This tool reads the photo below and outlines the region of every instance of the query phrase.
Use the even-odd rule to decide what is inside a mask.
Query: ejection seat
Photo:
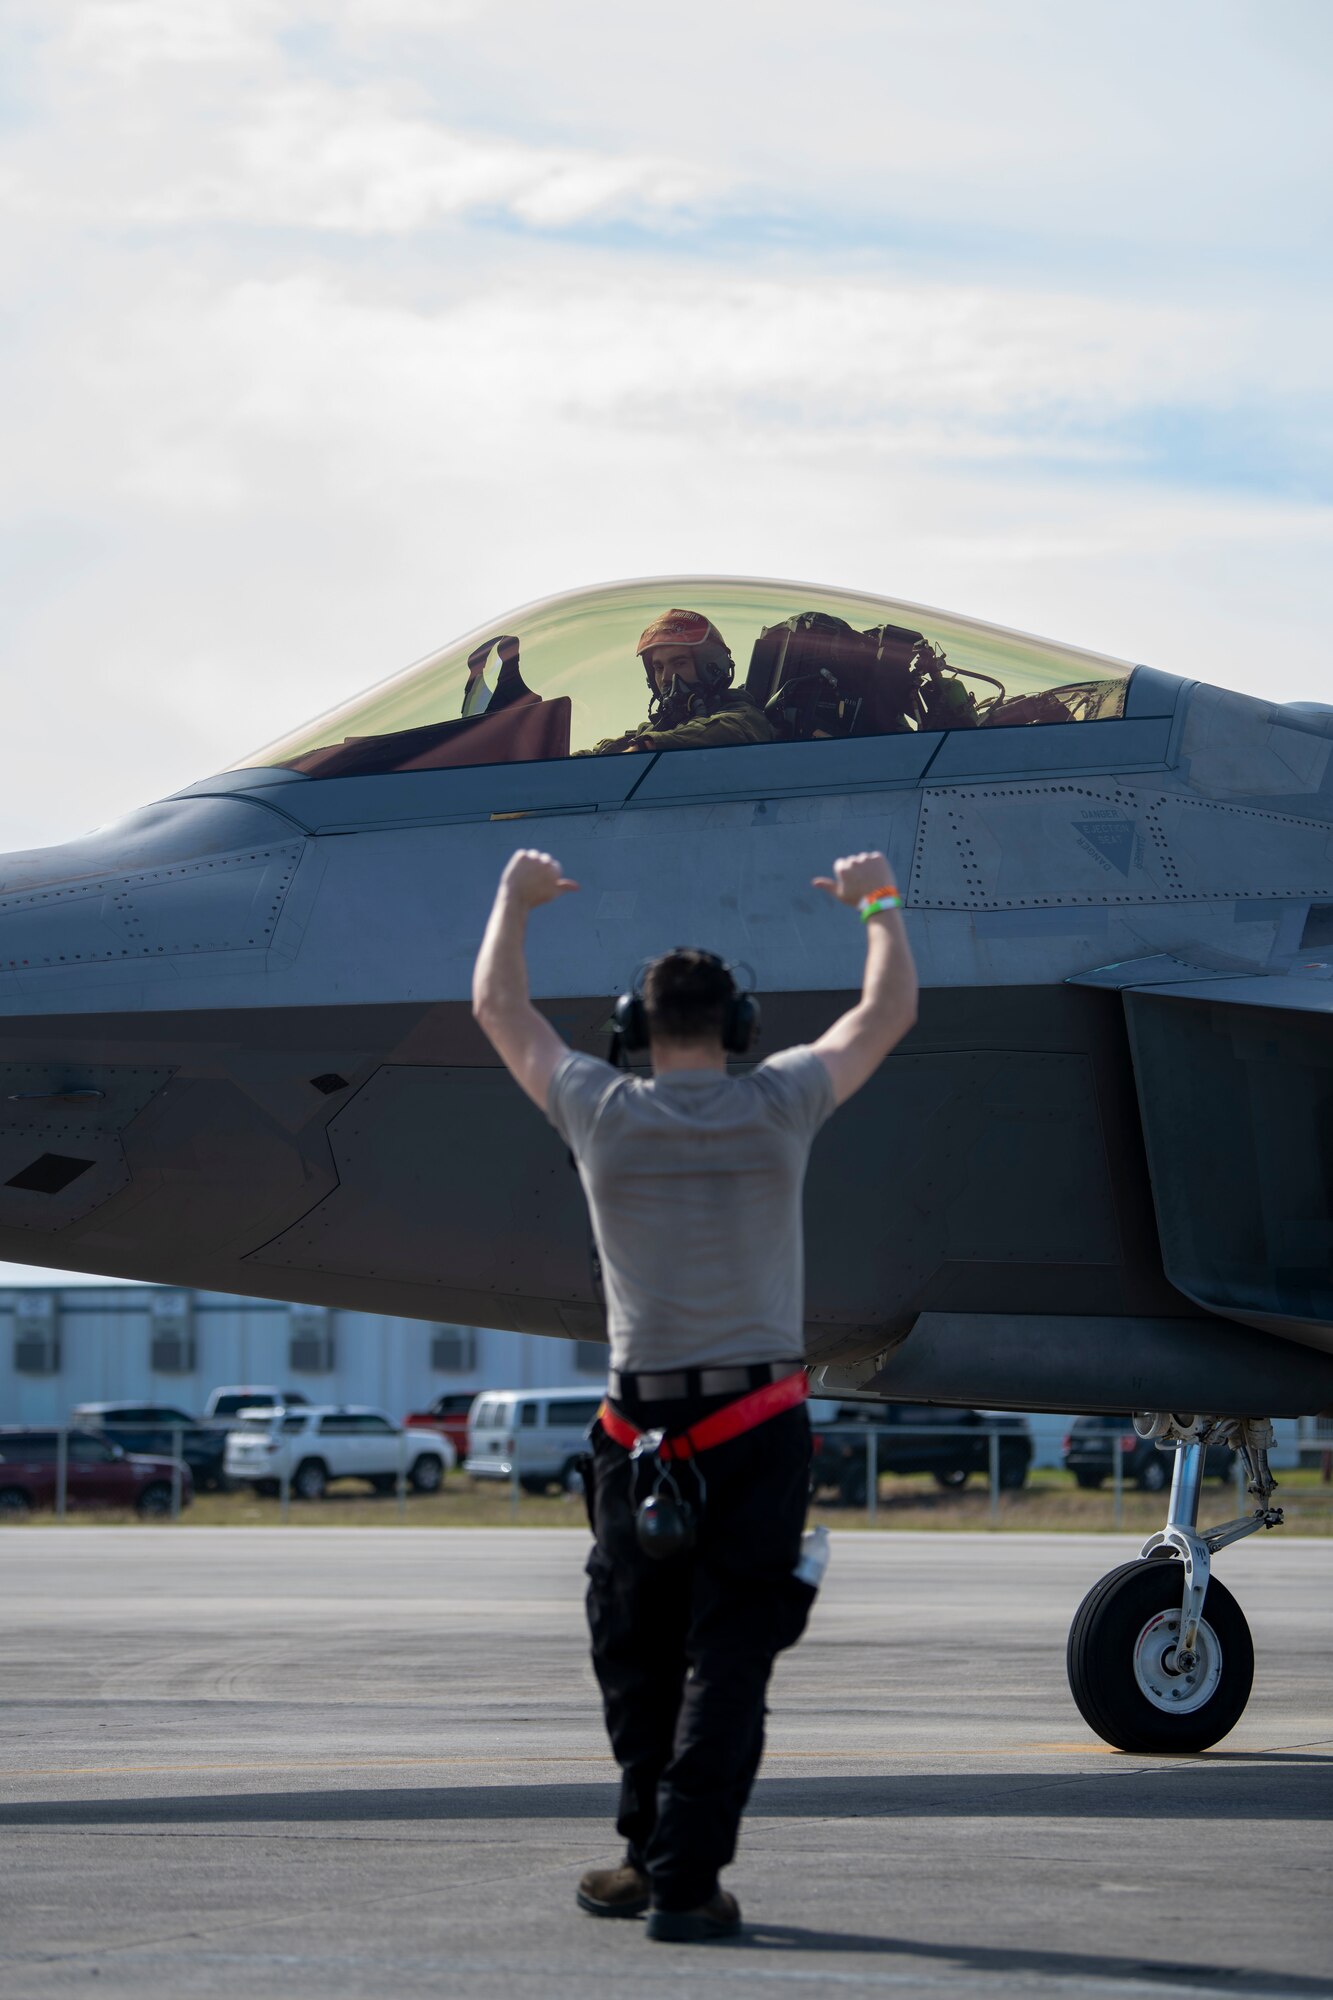
[[[891,625],[860,633],[839,617],[812,610],[763,629],[753,647],[746,680],[747,691],[770,718],[782,739],[795,741],[899,733],[917,726],[920,710],[911,663],[924,635]]]

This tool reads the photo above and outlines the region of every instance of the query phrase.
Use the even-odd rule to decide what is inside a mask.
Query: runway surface
[[[0,1991],[19,2000],[51,1994],[309,1996],[636,1994],[837,1995],[1333,1995],[1333,1688],[1333,1544],[1265,1538],[1219,1559],[1256,1632],[1257,1684],[1246,1718],[1218,1751],[1178,1763],[1129,1758],[1099,1747],[1074,1708],[1063,1674],[1065,1629],[1084,1590],[1134,1546],[1101,1538],[882,1534],[837,1536],[828,1582],[805,1642],[778,1664],[768,1754],[730,1881],[751,1927],[743,1940],[703,1948],[651,1945],[638,1924],[584,1918],[571,1899],[581,1869],[614,1858],[613,1785],[581,1623],[583,1535],[578,1532],[13,1528],[0,1537],[6,1604],[0,1648],[6,1866],[0,1879]]]

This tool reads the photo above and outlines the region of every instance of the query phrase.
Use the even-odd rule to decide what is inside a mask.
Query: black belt
[[[796,1372],[802,1365],[798,1360],[713,1367],[692,1367],[670,1372],[639,1372],[608,1370],[607,1393],[611,1401],[659,1402],[725,1395],[742,1395]]]

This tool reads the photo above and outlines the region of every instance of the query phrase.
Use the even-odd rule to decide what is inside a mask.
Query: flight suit
[[[709,714],[693,717],[669,728],[654,729],[648,722],[617,737],[600,740],[590,751],[575,753],[598,755],[621,753],[632,746],[647,751],[685,749],[777,741],[775,725],[745,689],[725,689],[710,697],[713,707]]]

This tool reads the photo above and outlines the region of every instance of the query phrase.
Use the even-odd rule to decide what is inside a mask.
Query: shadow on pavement
[[[928,1942],[910,1938],[861,1935],[760,1922],[748,1926],[740,1938],[728,1942],[727,1949],[887,1956],[941,1963],[998,1976],[1029,1975],[1085,1982],[1109,1981],[1226,1991],[1242,2000],[1247,1996],[1291,1996],[1291,2000],[1326,2000],[1333,1992],[1333,1980],[1226,1965],[1218,1966],[1052,1950]]]
[[[1180,1764],[1102,1764],[1094,1771],[1015,1774],[1012,1770],[867,1776],[771,1777],[757,1783],[749,1811],[758,1818],[977,1818],[1098,1819],[1170,1822],[1226,1816],[1292,1822],[1333,1820],[1333,1792],[1325,1758],[1267,1766],[1196,1759]],[[0,1827],[219,1825],[242,1822],[319,1823],[612,1819],[616,1794],[614,1783],[553,1783],[322,1789],[48,1800],[0,1804]]]

